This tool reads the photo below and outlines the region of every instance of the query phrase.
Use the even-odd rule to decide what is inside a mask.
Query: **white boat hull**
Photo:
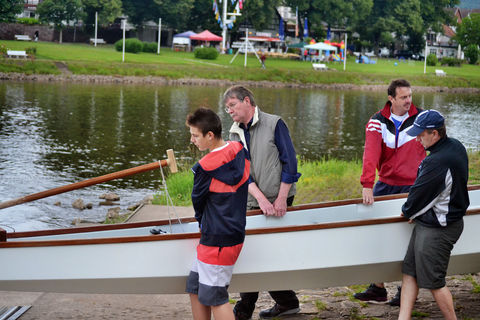
[[[231,293],[262,290],[302,289],[401,280],[401,265],[413,226],[398,218],[403,199],[376,202],[370,207],[357,204],[291,211],[283,218],[270,218],[260,215],[248,217],[247,227],[248,231],[243,249],[235,267],[230,289]],[[184,293],[186,278],[195,255],[199,234],[195,232],[198,223],[188,223],[181,226],[172,225],[172,235],[149,236],[150,226],[116,230],[16,238],[12,238],[0,245],[0,291],[29,291],[79,293]],[[465,215],[465,228],[452,253],[449,270],[449,274],[460,274],[480,271],[480,214]],[[480,208],[480,190],[470,191],[471,208]],[[186,233],[177,234],[176,228],[182,228]],[[365,218],[379,220],[374,223],[370,221],[364,222]]]

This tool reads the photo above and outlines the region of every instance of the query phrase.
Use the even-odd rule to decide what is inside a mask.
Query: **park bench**
[[[23,41],[31,41],[31,40],[30,36],[26,35],[16,35],[14,36],[16,40]]]
[[[96,41],[97,44],[105,44],[107,43],[103,40],[105,39],[99,38],[97,38]],[[95,44],[95,38],[90,38],[90,42],[91,44]]]
[[[446,76],[446,74],[443,70],[439,69],[437,69],[435,70],[436,76]]]
[[[312,65],[314,70],[322,70],[320,71],[328,70],[328,68],[325,64],[313,63]]]
[[[19,51],[11,50],[7,50],[7,57],[10,58],[28,58],[26,51]]]

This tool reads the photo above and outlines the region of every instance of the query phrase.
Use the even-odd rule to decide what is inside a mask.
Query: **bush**
[[[25,49],[26,53],[30,56],[33,57],[35,56],[37,51],[36,47],[29,47]]]
[[[156,53],[158,48],[158,44],[154,42],[143,42],[143,52]]]
[[[39,24],[39,20],[34,18],[26,17],[22,18],[17,18],[17,22],[21,24],[32,25]]]
[[[452,57],[443,57],[440,62],[442,66],[455,66],[460,67],[462,63],[462,60]]]
[[[479,50],[477,45],[473,44],[471,44],[466,47],[464,51],[465,56],[468,60],[470,64],[476,64],[478,60],[479,56]]]
[[[0,44],[0,56],[6,56],[7,54],[7,48],[4,44]]]
[[[125,40],[125,50],[126,52],[135,53],[141,52],[143,48],[143,44],[139,39],[135,38],[130,38]],[[116,50],[121,52],[122,50],[123,44],[123,40],[118,40],[115,44],[115,46]]]
[[[427,57],[427,61],[426,61],[428,66],[436,66],[438,62],[438,59],[435,54],[429,54]]]
[[[205,59],[214,60],[218,58],[219,52],[214,48],[208,47],[210,48],[197,48],[194,50],[194,54],[195,58],[201,59]]]

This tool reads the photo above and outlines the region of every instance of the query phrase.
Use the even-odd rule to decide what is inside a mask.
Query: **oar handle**
[[[144,172],[164,167],[169,166],[172,173],[178,172],[173,150],[169,149],[167,152],[168,160],[162,160],[112,173],[101,176],[78,182],[29,195],[0,203],[0,209],[2,209],[24,203],[70,191],[109,181]]]

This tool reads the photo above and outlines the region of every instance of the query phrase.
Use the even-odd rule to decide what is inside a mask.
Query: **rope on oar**
[[[170,212],[170,207],[172,207],[174,215],[174,218],[176,218],[183,231],[183,226],[181,221],[177,213],[174,205],[168,190],[168,188],[162,167],[160,165],[160,170],[162,178],[162,185],[165,196],[167,207],[168,220],[169,220],[170,233],[173,233],[172,228],[172,218]]]

